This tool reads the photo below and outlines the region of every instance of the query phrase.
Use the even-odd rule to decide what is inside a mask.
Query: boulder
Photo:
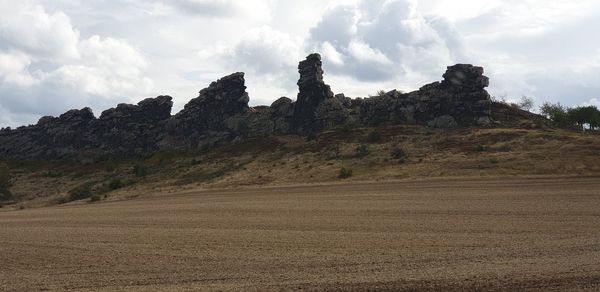
[[[222,78],[216,81],[211,83],[209,87],[201,90],[198,97],[193,99],[185,105],[183,110],[177,114],[174,118],[180,120],[189,126],[187,130],[226,130],[225,120],[235,115],[245,113],[248,109],[249,98],[245,84],[244,73],[238,72]]]

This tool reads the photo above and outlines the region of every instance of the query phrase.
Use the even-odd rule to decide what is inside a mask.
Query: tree
[[[516,104],[516,108],[517,107],[522,110],[529,111],[531,111],[534,107],[534,102],[532,98],[526,96],[522,96],[522,97],[519,103]]]
[[[553,104],[546,101],[540,108],[541,113],[549,119],[559,126],[570,126],[569,118],[567,113],[568,109],[563,106],[559,103]]]
[[[6,200],[12,198],[12,193],[10,192],[10,188],[12,184],[11,180],[12,178],[9,171],[7,167],[1,166],[0,169],[0,200]]]
[[[599,111],[597,107],[596,110],[594,114],[593,113],[592,118],[590,122],[590,126],[591,130],[598,130],[600,127],[600,109]]]
[[[568,119],[577,124],[582,130],[585,128],[585,124],[589,126],[590,130],[595,130],[598,126],[600,119],[600,112],[597,107],[593,106],[586,106],[582,107],[571,108],[567,111]]]

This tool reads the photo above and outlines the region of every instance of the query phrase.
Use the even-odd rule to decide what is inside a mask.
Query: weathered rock
[[[294,104],[292,100],[286,97],[282,97],[275,101],[274,101],[270,107],[271,118],[274,124],[273,127],[273,131],[277,133],[291,133],[291,127],[292,119],[294,112]]]
[[[225,120],[235,115],[243,113],[248,110],[249,97],[246,91],[244,73],[238,72],[222,78],[215,82],[211,83],[209,87],[201,90],[198,97],[190,101],[174,118],[180,120],[189,125],[189,130],[204,130],[208,129],[215,130],[226,130]]]
[[[293,128],[298,132],[307,132],[318,131],[322,129],[323,125],[318,122],[317,115],[317,109],[321,103],[328,99],[333,97],[333,93],[329,85],[326,85],[323,80],[323,74],[321,56],[318,54],[311,54],[303,61],[299,63],[298,69],[300,74],[300,78],[298,82],[299,92],[294,110],[293,119]]]
[[[490,124],[491,104],[490,96],[484,88],[490,84],[488,78],[483,75],[483,68],[470,65],[460,64],[454,66],[450,66],[443,76],[445,80],[425,85],[417,91],[404,94],[394,90],[382,95],[358,101],[354,106],[358,108],[361,124],[372,125],[384,123],[411,123],[424,124],[434,127],[450,128],[451,127],[477,125],[484,126]]]
[[[236,116],[245,114],[249,109],[248,104],[249,98],[245,84],[244,73],[238,72],[222,78],[216,81],[211,83],[209,87],[201,90],[198,97],[193,99],[177,114],[165,123],[165,136],[161,138],[159,144],[162,149],[172,149],[206,147],[206,143],[201,143],[201,139],[206,139],[206,133],[212,133],[221,139],[216,139],[210,138],[212,144],[218,144],[222,139],[223,141],[235,138],[235,129],[230,126],[234,123],[228,119],[237,119]]]
[[[107,152],[128,153],[128,154],[141,155],[157,150],[156,144],[156,140],[159,134],[162,130],[158,122],[171,118],[172,97],[168,96],[158,96],[160,97],[146,99],[140,102],[136,105],[124,104],[120,104],[115,108],[104,111],[101,115],[98,122],[98,128],[100,149]]]
[[[426,85],[414,92],[404,93],[395,90],[373,97],[362,99],[351,99],[341,94],[334,96],[329,86],[324,83],[321,56],[313,53],[298,65],[300,76],[298,83],[299,90],[297,102],[285,97],[276,100],[270,107],[264,106],[250,108],[243,73],[235,73],[211,83],[209,87],[201,90],[198,97],[193,99],[177,115],[171,116],[172,98],[168,96],[146,99],[136,105],[120,104],[116,107],[105,111],[96,119],[90,108],[69,111],[58,117],[47,116],[40,119],[36,125],[14,129],[0,129],[0,158],[41,159],[57,159],[108,156],[138,156],[147,155],[159,150],[183,149],[187,150],[200,149],[242,139],[249,136],[261,136],[273,134],[301,134],[342,126],[367,126],[385,123],[404,123],[428,125],[432,127],[447,128],[463,126],[486,126],[492,123],[490,97],[485,89],[489,84],[488,78],[483,75],[483,68],[464,64],[450,66],[443,76],[443,80]]]

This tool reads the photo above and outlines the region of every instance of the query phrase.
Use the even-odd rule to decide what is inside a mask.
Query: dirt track
[[[534,179],[524,180],[411,182],[217,191],[142,198],[130,201],[0,212],[0,291],[76,291],[253,290],[431,290],[454,291],[474,290],[497,291],[596,291],[600,290],[600,178],[581,179]]]

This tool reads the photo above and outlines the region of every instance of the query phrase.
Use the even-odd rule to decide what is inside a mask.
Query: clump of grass
[[[353,171],[344,167],[342,167],[339,172],[338,177],[338,178],[342,179],[346,179],[352,177],[353,175]]]
[[[326,156],[328,160],[332,160],[337,159],[340,157],[341,149],[340,144],[336,144],[332,146],[327,150]]]
[[[144,177],[148,175],[149,171],[149,170],[148,166],[142,163],[136,163],[133,168],[133,172],[136,176],[140,177]]]
[[[126,183],[121,180],[122,179],[116,178],[110,181],[108,186],[110,190],[116,190],[122,188],[126,186]]]
[[[480,144],[476,145],[476,151],[481,152],[483,152],[487,150],[485,146]]]
[[[359,145],[355,150],[355,156],[358,158],[362,158],[368,156],[370,153],[369,147],[367,145],[361,144],[363,145]]]
[[[65,196],[58,198],[56,201],[57,204],[65,204],[70,202],[70,196]]]
[[[87,182],[85,183],[80,185],[69,191],[69,201],[73,201],[85,199],[90,198],[92,195],[92,188],[94,184],[93,182]]]
[[[102,200],[102,196],[98,195],[94,195],[90,197],[89,202],[98,202]]]
[[[58,178],[62,176],[63,175],[59,172],[53,171],[54,170],[49,170],[43,174],[45,176],[43,177],[52,178]]]
[[[372,130],[367,136],[367,142],[370,143],[377,143],[381,142],[381,134],[376,130]]]
[[[405,150],[398,146],[396,146],[392,148],[390,152],[390,156],[394,159],[405,161],[408,157],[408,156]]]
[[[104,166],[104,170],[107,172],[114,172],[118,167],[118,163],[112,160],[108,160],[110,161],[105,162]]]
[[[12,178],[11,176],[8,168],[4,166],[0,167],[0,200],[7,200],[12,198],[12,194],[10,190],[12,186]]]
[[[317,139],[317,134],[314,132],[312,131],[308,133],[306,137],[306,141],[313,141]]]

